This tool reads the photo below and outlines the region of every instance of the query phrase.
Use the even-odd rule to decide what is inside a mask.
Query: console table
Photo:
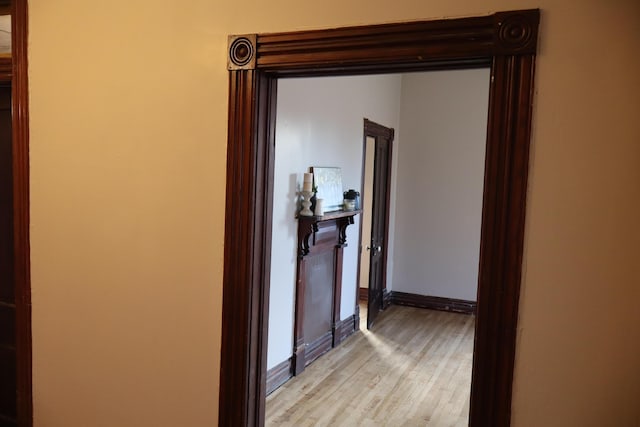
[[[346,228],[354,222],[354,216],[360,214],[361,210],[328,212],[323,217],[311,216],[298,216],[298,248],[294,338],[293,371],[294,375],[301,373],[306,366],[322,354],[339,344],[342,335],[338,329],[340,322],[340,306],[342,282],[343,249],[346,245]]]

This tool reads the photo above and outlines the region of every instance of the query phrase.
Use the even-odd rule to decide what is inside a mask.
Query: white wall
[[[398,165],[397,169],[394,266],[391,287],[395,291],[476,301],[480,232],[489,81],[489,69],[404,74],[402,80],[401,116],[402,144],[398,144]]]
[[[296,207],[296,192],[301,183],[301,174],[311,166],[336,166],[342,168],[343,188],[361,189],[363,134],[363,119],[367,118],[390,127],[398,127],[399,118],[401,77],[397,75],[293,79],[279,79],[277,109],[271,280],[268,347],[268,369],[290,357],[293,349],[293,333],[296,268],[297,223],[295,219]],[[347,229],[347,246],[344,251],[341,309],[341,320],[354,314],[356,290],[359,220],[356,216],[356,222]]]

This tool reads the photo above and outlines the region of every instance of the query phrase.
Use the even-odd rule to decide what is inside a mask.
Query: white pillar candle
[[[312,191],[312,187],[313,175],[312,173],[304,173],[303,187],[303,191]]]
[[[314,215],[320,217],[324,215],[323,203],[323,199],[317,199],[316,202],[315,210]]]

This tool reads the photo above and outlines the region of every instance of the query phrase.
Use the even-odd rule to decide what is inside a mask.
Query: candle
[[[323,202],[323,198],[322,200],[321,198],[316,200],[316,205],[314,215],[317,216],[321,217],[324,215]]]
[[[312,191],[312,187],[313,175],[312,173],[304,173],[303,187],[303,191]]]

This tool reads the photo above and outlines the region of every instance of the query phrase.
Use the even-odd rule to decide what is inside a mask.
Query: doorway
[[[264,425],[264,405],[267,316],[270,254],[269,249],[272,199],[274,108],[278,77],[287,76],[346,74],[491,66],[491,78],[482,221],[479,288],[471,397],[470,426],[508,426],[509,422],[523,240],[533,77],[539,10],[498,13],[482,17],[279,34],[238,36],[230,37],[230,92],[223,316],[220,392],[220,425]]]
[[[486,137],[488,96],[490,76],[488,67],[478,69],[313,78],[280,79],[278,85],[272,241],[271,290],[270,294],[267,381],[268,394],[284,383],[284,389],[267,399],[267,420],[278,411],[291,412],[300,401],[291,392],[317,369],[288,382],[292,374],[291,357],[301,346],[290,343],[293,325],[287,319],[294,310],[293,288],[296,282],[295,263],[296,235],[306,221],[296,220],[296,188],[302,187],[303,173],[312,163],[342,167],[343,189],[352,188],[362,191],[362,212],[355,215],[355,224],[347,228],[346,242],[352,253],[344,253],[342,284],[342,316],[336,320],[348,320],[354,312],[360,315],[360,328],[366,329],[367,304],[354,308],[355,296],[358,287],[354,272],[349,273],[361,258],[363,265],[368,259],[366,247],[372,242],[363,236],[361,248],[357,250],[358,219],[364,232],[372,227],[366,224],[371,203],[373,183],[361,178],[363,159],[372,181],[375,152],[375,137],[364,138],[365,134],[391,136],[391,126],[401,138],[394,141],[394,175],[391,223],[386,229],[393,244],[383,244],[389,251],[388,291],[391,303],[433,308],[435,299],[448,300],[439,310],[453,309],[450,299],[463,297],[475,306],[478,277],[478,259]],[[319,380],[304,389],[304,394],[321,398]],[[377,123],[390,124],[377,133],[370,129],[376,123],[361,117],[375,118]],[[386,373],[388,382],[403,369],[400,365]],[[468,378],[465,397],[468,401],[471,365],[465,367]],[[353,344],[340,344],[339,354],[344,354]],[[289,262],[290,275],[282,275]],[[320,358],[334,357],[332,350]],[[332,392],[340,395],[346,391],[341,388]],[[380,320],[379,327],[389,324],[387,320]],[[315,239],[309,238],[309,248],[313,247]],[[428,396],[438,401],[438,394]],[[370,145],[363,149],[363,140]]]
[[[378,315],[384,308],[384,300],[386,291],[390,201],[391,191],[391,171],[393,147],[394,130],[369,120],[364,119],[364,147],[363,190],[362,199],[364,204],[362,226],[362,245],[360,261],[361,265],[360,274],[367,276],[367,329],[373,326]]]
[[[303,183],[303,172],[321,165],[339,169],[341,178],[339,198],[349,189],[362,191],[363,117],[374,117],[380,121],[397,127],[402,76],[398,74],[282,79],[278,81],[276,133],[274,161],[270,280],[267,362],[267,393],[273,390],[272,384],[282,384],[281,380],[275,381],[276,373],[293,374],[292,365],[297,376],[302,349],[311,350],[332,348],[356,330],[360,313],[356,299],[359,250],[360,209],[356,209],[351,216],[345,211],[346,228],[341,227],[339,240],[331,240],[328,226],[336,219],[336,207],[325,209],[325,217],[317,222],[318,229],[305,240],[299,240],[307,220],[296,215],[300,208],[298,195]],[[323,278],[323,282],[342,283],[333,292],[330,285],[325,293],[311,288],[305,291],[314,275],[307,277],[312,266],[317,275],[321,265],[328,269],[323,276],[335,277],[335,281]],[[317,310],[324,312],[325,319],[324,334],[306,334],[305,319]],[[341,246],[341,264],[332,262],[333,256],[318,265],[318,257],[328,241],[332,247]],[[324,309],[317,303],[313,311],[296,304],[302,301],[302,296],[326,299]],[[323,337],[331,330],[323,344],[319,348],[311,337]],[[322,323],[320,315],[311,322],[319,327]],[[333,334],[332,347],[327,344]]]

